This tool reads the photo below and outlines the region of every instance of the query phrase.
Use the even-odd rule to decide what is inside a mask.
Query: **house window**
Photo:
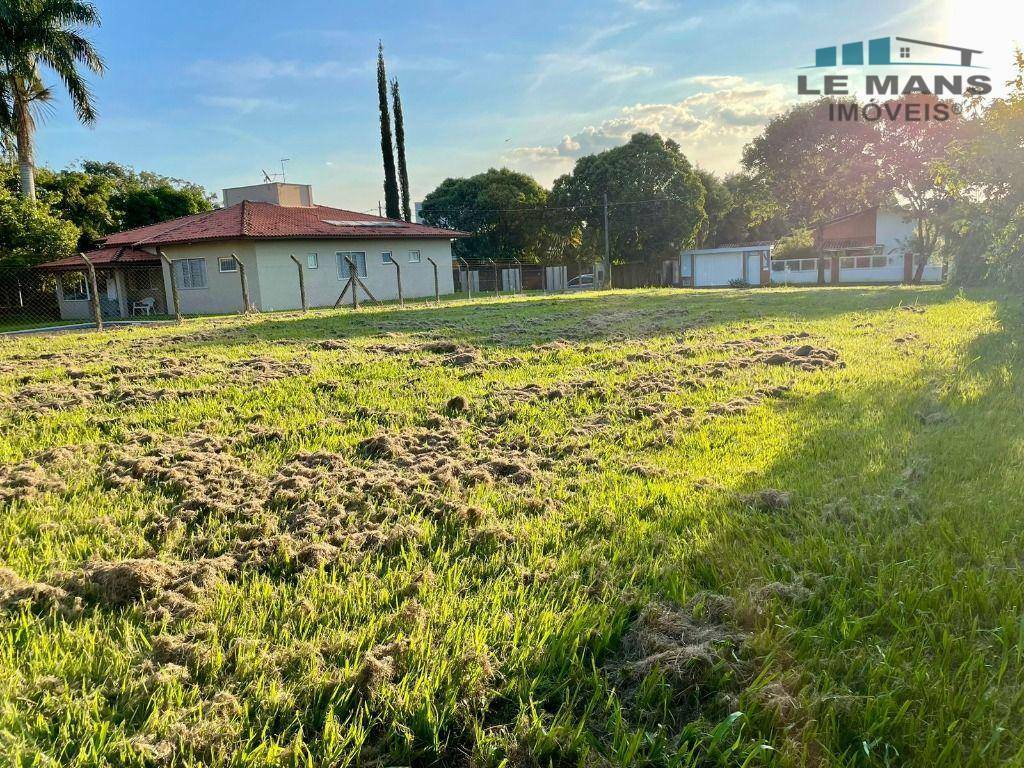
[[[307,267],[309,269],[318,269],[318,253],[308,253],[306,257]]]
[[[393,264],[392,252],[388,251],[381,252],[382,264]]]
[[[911,54],[911,49],[908,47],[900,47],[899,51],[899,55],[901,59],[909,59]]]
[[[421,263],[421,252],[418,250],[410,250],[409,253],[409,263]]]
[[[224,273],[232,273],[238,271],[238,266],[234,258],[235,257],[219,257],[218,261],[219,265],[219,272]]]
[[[352,261],[356,266],[358,277],[367,277],[365,252],[337,252],[338,272],[339,280],[347,280],[350,276],[350,271],[347,259]]]
[[[64,301],[84,301],[89,300],[90,296],[88,282],[84,273],[78,272],[71,272],[62,274],[61,279],[61,290]]]
[[[201,289],[207,287],[206,260],[203,258],[177,259],[174,264],[178,287],[182,289]]]

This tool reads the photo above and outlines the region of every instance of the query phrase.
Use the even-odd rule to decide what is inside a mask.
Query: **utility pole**
[[[611,288],[610,242],[609,237],[609,219],[608,196],[606,192],[603,197],[604,209],[604,280],[606,287]]]
[[[380,201],[378,201],[378,212],[380,217],[383,217],[383,212],[382,205]]]

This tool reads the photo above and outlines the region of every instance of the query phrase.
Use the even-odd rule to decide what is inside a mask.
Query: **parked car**
[[[595,283],[595,276],[592,274],[581,274],[569,280],[567,284],[567,290],[572,291],[578,291],[592,289]]]

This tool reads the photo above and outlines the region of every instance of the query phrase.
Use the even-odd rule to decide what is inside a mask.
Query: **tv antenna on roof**
[[[281,174],[270,174],[264,168],[262,171],[264,179],[264,183],[272,183],[277,179],[279,179],[281,183],[286,183],[286,174],[285,163],[290,161],[290,158],[283,158],[280,160],[281,168]]]

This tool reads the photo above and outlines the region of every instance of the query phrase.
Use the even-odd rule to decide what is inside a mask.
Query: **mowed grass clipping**
[[[755,291],[629,291],[422,306],[188,321],[183,325],[1,340],[0,356],[0,763],[21,766],[572,766],[992,766],[1024,763],[1024,472],[1024,393],[1021,382],[1024,309],[1020,297],[925,288],[847,288]]]

